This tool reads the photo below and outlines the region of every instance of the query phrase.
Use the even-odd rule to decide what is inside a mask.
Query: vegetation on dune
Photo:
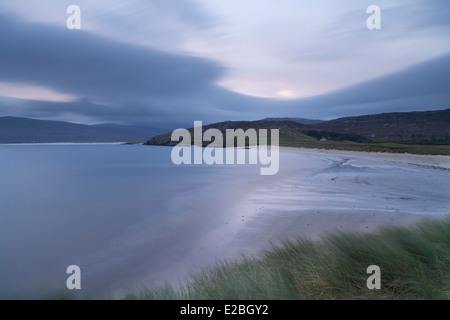
[[[376,152],[401,153],[436,155],[450,155],[450,145],[420,145],[396,143],[380,143],[370,142],[338,141],[330,140],[324,141],[320,141],[314,138],[308,136],[306,137],[280,137],[280,146],[304,148],[310,148],[353,151]]]
[[[328,140],[341,141],[365,142],[372,142],[371,140],[363,136],[356,134],[341,133],[325,131],[315,130],[308,130],[306,131],[302,132],[309,136],[314,137],[318,139],[324,138]]]
[[[356,235],[334,235],[317,242],[306,241],[290,242],[265,252],[259,258],[247,259],[234,263],[221,263],[192,278],[180,288],[169,286],[145,290],[138,293],[126,295],[126,299],[450,299],[450,219],[441,221],[427,222],[412,228],[396,228],[386,229],[376,234]],[[381,270],[381,290],[369,290],[366,285],[367,278],[371,275],[366,273],[368,265],[378,265]]]
[[[404,153],[431,155],[450,155],[450,145],[441,145],[411,144],[391,142],[369,142],[358,135],[338,134],[333,134],[329,133],[324,136],[321,131],[317,131],[316,137],[311,136],[304,133],[286,134],[281,130],[279,142],[280,146],[288,147],[303,148],[356,151],[373,152]],[[172,146],[178,143],[170,141],[170,134],[166,134],[154,138],[146,142],[147,145],[161,145]],[[211,141],[203,141],[202,145],[206,147],[211,144]],[[319,136],[330,138],[325,141],[320,141]],[[249,146],[248,139],[245,139],[245,145]],[[267,143],[270,144],[271,140],[269,135]],[[224,137],[223,142],[227,141]],[[191,144],[195,144],[192,140]],[[217,145],[212,145],[216,147]]]

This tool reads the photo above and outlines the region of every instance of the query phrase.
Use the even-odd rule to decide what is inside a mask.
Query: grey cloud
[[[218,79],[222,73],[221,67],[208,60],[165,53],[142,47],[118,43],[80,31],[74,31],[37,24],[15,21],[3,15],[0,19],[0,41],[2,45],[0,52],[0,81],[8,81],[36,83],[64,92],[95,98],[134,95],[140,96],[177,94],[198,89]]]
[[[450,67],[450,54],[441,57],[417,64],[399,72],[372,80],[340,90],[319,96],[290,102],[289,112],[294,109],[299,111],[304,110],[309,114],[316,117],[331,118],[347,115],[356,115],[385,112],[420,110],[448,109],[450,100],[450,77],[449,73]]]
[[[328,119],[346,116],[399,111],[428,110],[444,109],[449,107],[450,95],[450,78],[447,70],[450,70],[450,54],[427,62],[421,63],[397,73],[363,83],[338,91],[310,98],[290,101],[256,98],[229,92],[217,87],[193,94],[186,101],[162,100],[156,102],[140,101],[135,99],[113,107],[94,103],[87,100],[69,103],[56,103],[37,101],[27,101],[15,99],[0,99],[0,115],[17,115],[44,118],[53,116],[59,113],[68,113],[79,114],[106,122],[133,123],[163,127],[168,130],[177,127],[191,127],[193,120],[202,120],[207,123],[229,120],[253,120],[268,117],[300,117]]]
[[[194,98],[199,99],[210,96],[215,82],[223,75],[224,69],[216,63],[206,59],[172,54],[139,46],[121,43],[90,34],[82,30],[77,31],[18,20],[6,15],[0,15],[0,81],[24,83],[47,87],[57,91],[78,96],[82,100],[74,103],[62,103],[58,104],[35,102],[32,107],[44,113],[49,112],[60,113],[75,112],[92,116],[103,117],[112,121],[126,118],[130,121],[146,121],[158,114],[174,115],[186,109],[195,113],[196,105]],[[103,105],[88,103],[86,101],[102,101]]]
[[[369,114],[385,112],[444,109],[449,107],[450,101],[450,77],[449,73],[450,67],[450,54],[432,60],[417,64],[398,72],[336,91],[313,97],[289,101],[279,101],[268,99],[261,99],[256,103],[252,101],[245,102],[246,111],[254,112],[258,114],[284,117],[289,116],[304,117],[326,119],[355,115]],[[240,104],[229,103],[221,107],[236,111],[242,109]],[[235,101],[239,101],[238,97],[234,97]]]

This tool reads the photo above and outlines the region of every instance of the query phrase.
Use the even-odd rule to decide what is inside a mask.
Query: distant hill
[[[285,120],[278,120],[263,119],[265,120],[251,121],[228,121],[210,124],[208,125],[203,125],[203,131],[214,128],[220,130],[224,135],[227,129],[241,129],[246,130],[251,128],[255,129],[268,128],[275,128],[280,129],[280,136],[295,136],[304,135],[301,130],[303,128],[311,128],[295,121]],[[171,142],[171,132],[164,134],[155,136],[146,142],[145,145],[161,145],[172,146],[177,144],[177,142]],[[187,128],[191,133],[192,138],[193,136],[193,128]],[[209,144],[208,142],[203,145]]]
[[[416,112],[406,112],[384,113],[380,114],[341,118],[321,123],[314,126],[314,129],[334,132],[352,134],[358,134],[374,141],[394,141],[406,143],[437,143],[450,144],[450,109],[445,110]]]
[[[306,125],[313,125],[325,122],[327,121],[310,119],[300,118],[292,118],[286,117],[284,118],[266,118],[261,121],[270,121],[274,123],[279,122],[288,121],[295,122]]]
[[[450,145],[450,109],[444,110],[416,112],[389,113],[341,118],[327,121],[313,120],[298,118],[271,118],[255,121],[227,121],[203,126],[203,131],[212,128],[218,128],[223,134],[228,129],[234,129],[241,128],[245,130],[249,128],[259,129],[264,128],[278,128],[280,132],[280,138],[289,139],[300,138],[308,142],[316,140],[349,141],[359,143],[388,143],[444,145]],[[156,136],[146,142],[147,145],[174,145],[178,143],[170,141],[171,133]],[[191,133],[194,128],[190,128]]]
[[[311,142],[322,140],[343,142],[348,141],[358,143],[394,143],[424,145],[450,145],[450,109],[445,110],[414,112],[399,112],[341,118],[327,121],[305,119],[301,118],[268,118],[256,121],[228,121],[204,125],[202,129],[217,128],[224,134],[226,129],[249,129],[276,128],[280,130],[280,140],[289,141],[288,145],[305,146],[316,146]],[[152,128],[128,126],[113,124],[85,125],[65,122],[14,117],[0,117],[0,143],[40,143],[63,142],[139,142],[146,141],[146,145],[174,145],[178,143],[171,141],[171,132],[158,135],[158,130]],[[190,128],[191,133],[194,128]]]
[[[89,125],[77,124],[59,121],[39,120],[17,117],[0,117],[0,143],[46,143],[71,142],[141,142],[158,133],[158,132],[150,128],[135,127],[112,124]]]

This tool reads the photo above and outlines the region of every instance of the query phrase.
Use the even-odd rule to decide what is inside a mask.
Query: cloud
[[[57,28],[29,22],[19,22],[6,16],[0,16],[0,40],[2,44],[0,64],[0,81],[7,81],[33,83],[49,87],[65,93],[73,94],[93,99],[110,97],[114,98],[128,96],[161,96],[186,92],[199,89],[217,80],[224,70],[215,63],[204,59],[171,54],[134,45],[125,45],[81,31],[73,31],[63,28]]]
[[[360,115],[387,112],[444,109],[450,107],[450,78],[448,74],[450,67],[450,55],[446,55],[414,65],[397,72],[339,90],[313,97],[287,101],[268,99],[259,99],[257,103],[251,99],[242,104],[237,103],[224,104],[220,107],[235,111],[242,110],[261,115],[268,115],[278,117],[301,117],[327,119],[355,115]],[[239,101],[239,97],[234,97],[234,101]]]
[[[207,59],[168,53],[141,46],[123,43],[94,35],[88,32],[67,30],[64,26],[60,28],[53,26],[20,20],[3,14],[0,19],[0,82],[13,84],[44,87],[56,92],[78,97],[80,101],[68,104],[34,103],[33,108],[39,109],[44,114],[50,110],[56,113],[71,111],[99,117],[103,114],[108,119],[121,115],[131,120],[145,115],[147,119],[157,114],[176,114],[178,105],[179,112],[182,104],[195,108],[192,97],[208,96],[215,82],[221,77],[225,70],[217,63]],[[33,104],[27,103],[28,108]]]
[[[318,116],[325,119],[340,117],[347,115],[359,115],[386,112],[443,109],[450,107],[449,103],[450,99],[450,78],[448,74],[450,67],[450,55],[446,55],[411,66],[395,73],[358,84],[341,90],[318,96],[289,102],[292,106],[285,108],[291,110],[313,110],[313,112],[306,112],[313,116]]]
[[[380,77],[415,64],[450,52],[450,44],[447,40],[450,31],[448,15],[450,8],[449,1],[407,0],[386,1],[357,0],[335,1],[331,0],[313,1],[284,1],[280,2],[251,0],[246,1],[230,0],[220,8],[232,7],[236,10],[223,10],[224,21],[233,21],[217,27],[227,35],[219,39],[208,38],[194,42],[191,49],[203,52],[205,57],[214,55],[233,70],[220,83],[225,87],[238,92],[246,92],[253,95],[277,97],[279,91],[288,90],[297,93],[297,97],[304,97],[321,94],[346,87],[376,77]],[[366,12],[367,6],[377,3],[381,8],[382,30],[367,30],[366,21],[369,16]],[[265,86],[266,82],[275,82],[270,86]],[[260,83],[255,83],[254,79],[258,79]]]
[[[1,0],[0,5],[0,11],[16,14],[26,20],[60,26],[64,26],[67,17],[66,9],[69,5],[76,4],[81,8],[83,29],[113,39],[166,49],[178,48],[186,34],[193,31],[200,32],[211,27],[216,23],[215,19],[194,0],[154,0],[150,1],[134,0],[77,0],[76,2],[69,0],[42,0],[38,1],[30,0]]]
[[[403,0],[403,5],[397,5],[397,3],[392,3],[390,9],[384,10],[383,15],[385,15],[388,26],[399,25],[404,27],[397,30],[402,33],[406,32],[410,33],[432,29],[436,27],[450,27],[450,21],[448,17],[450,14],[450,6],[447,0],[435,0],[431,1],[425,0],[417,0],[413,1],[409,0]],[[440,29],[439,33],[445,33],[445,29]]]
[[[443,109],[448,107],[450,81],[446,71],[450,69],[450,56],[446,55],[405,69],[401,71],[340,90],[314,97],[289,101],[251,97],[226,90],[216,84],[228,74],[228,69],[214,60],[166,52],[101,36],[85,30],[77,31],[68,30],[63,24],[59,26],[28,21],[3,13],[0,18],[0,84],[45,88],[47,92],[74,97],[75,101],[38,101],[0,97],[0,114],[75,121],[74,119],[91,123],[108,122],[151,125],[168,128],[191,126],[193,120],[202,120],[206,123],[228,120],[252,120],[275,116],[288,117],[330,118],[362,114],[397,111]],[[321,71],[327,71],[328,64],[324,63],[318,70],[317,79],[327,79]],[[347,66],[343,65],[337,77],[353,72]],[[344,27],[342,37],[351,36],[351,31],[347,35]],[[17,91],[13,97],[20,97]],[[374,62],[367,60],[368,66]],[[193,12],[191,18],[196,19]]]

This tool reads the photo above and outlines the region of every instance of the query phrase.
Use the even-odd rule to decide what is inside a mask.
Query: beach
[[[175,166],[170,161],[171,148],[134,145],[51,145],[47,146],[4,146],[0,148],[4,169],[0,195],[3,207],[0,224],[0,259],[7,262],[0,264],[0,297],[39,297],[48,292],[66,292],[66,267],[74,264],[80,266],[82,274],[82,296],[121,298],[124,294],[167,284],[180,285],[192,276],[222,261],[236,261],[243,257],[256,257],[263,251],[288,240],[304,239],[317,240],[327,235],[342,232],[363,233],[374,232],[383,227],[412,225],[421,221],[441,218],[450,213],[450,157],[281,148],[279,173],[272,176],[261,176],[259,165]],[[23,193],[28,194],[27,201],[21,201]]]
[[[379,154],[339,151],[281,148],[281,172],[279,177],[270,177],[271,181],[263,183],[258,179],[245,185],[245,193],[237,195],[222,207],[196,209],[202,211],[194,214],[198,219],[186,223],[181,230],[175,227],[167,239],[165,248],[154,256],[152,262],[143,263],[153,271],[148,272],[144,270],[137,286],[142,288],[161,285],[165,283],[178,284],[207,267],[213,266],[219,261],[234,261],[244,257],[257,257],[262,251],[290,240],[308,239],[317,240],[328,235],[344,232],[359,233],[375,232],[381,228],[397,226],[409,226],[429,219],[440,219],[450,213],[450,201],[447,194],[450,189],[450,157],[397,154]]]

